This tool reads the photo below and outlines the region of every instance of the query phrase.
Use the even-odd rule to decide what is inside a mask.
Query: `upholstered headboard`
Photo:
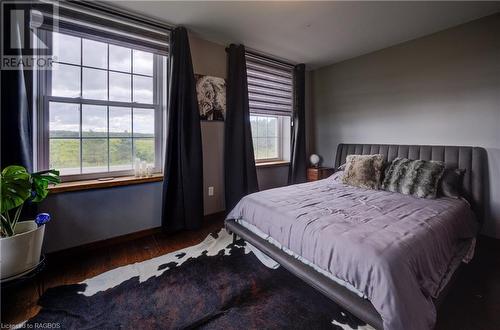
[[[401,145],[365,144],[339,144],[337,150],[335,161],[335,168],[344,163],[347,155],[354,154],[382,154],[388,163],[397,157],[401,157],[413,159],[445,161],[447,167],[454,167],[466,169],[464,180],[464,195],[471,204],[472,208],[476,214],[479,221],[483,222],[485,207],[485,187],[487,158],[485,149],[479,147],[457,146]]]

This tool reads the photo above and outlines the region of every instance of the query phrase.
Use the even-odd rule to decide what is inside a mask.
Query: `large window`
[[[39,90],[39,130],[38,167],[43,168],[54,168],[61,171],[61,175],[67,179],[83,179],[132,174],[135,159],[140,159],[160,171],[162,166],[163,116],[166,102],[167,58],[166,53],[134,43],[134,38],[125,42],[101,36],[95,36],[75,30],[41,32],[44,42],[52,48],[54,63],[51,70],[38,72]]]
[[[255,158],[257,162],[263,162],[285,160],[289,160],[290,140],[290,131],[291,117],[293,102],[293,95],[292,90],[293,78],[292,67],[287,65],[283,65],[261,56],[255,54],[247,53],[246,58],[250,113],[251,127]]]

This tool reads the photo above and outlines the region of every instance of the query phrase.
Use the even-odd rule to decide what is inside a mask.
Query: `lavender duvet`
[[[370,190],[348,186],[330,179],[263,191],[245,196],[230,213],[227,218],[244,221],[254,226],[284,247],[321,269],[346,282],[369,299],[381,316],[385,329],[433,329],[436,319],[436,312],[433,299],[437,297],[450,271],[451,265],[475,237],[477,226],[474,215],[465,201],[450,198],[424,199],[378,190]]]

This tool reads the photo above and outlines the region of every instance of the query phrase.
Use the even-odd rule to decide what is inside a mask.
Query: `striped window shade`
[[[128,44],[129,46],[167,56],[169,47],[170,29],[163,25],[136,17],[126,12],[123,13],[115,8],[108,8],[106,5],[89,1],[76,1],[72,2],[66,1],[44,1],[48,3],[54,3],[57,9],[55,12],[45,11],[41,8],[30,13],[30,24],[40,29],[71,34],[76,32],[80,35],[87,35],[91,37],[97,37],[104,42],[118,42],[122,45]],[[48,6],[45,10],[52,9]]]
[[[249,104],[250,112],[256,114],[260,114],[284,116],[291,116],[293,105],[293,66],[288,64],[280,63],[272,59],[254,53],[246,52],[246,61],[248,86]]]

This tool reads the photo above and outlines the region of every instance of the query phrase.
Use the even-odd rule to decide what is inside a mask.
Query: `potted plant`
[[[50,220],[50,215],[46,213],[39,213],[34,220],[18,222],[25,202],[38,203],[44,200],[48,194],[48,184],[56,184],[60,182],[58,170],[49,170],[30,174],[23,166],[7,166],[0,174],[1,196],[0,200],[1,204],[0,243],[1,259],[0,276],[2,280],[28,272],[39,263],[44,234],[44,224]]]

